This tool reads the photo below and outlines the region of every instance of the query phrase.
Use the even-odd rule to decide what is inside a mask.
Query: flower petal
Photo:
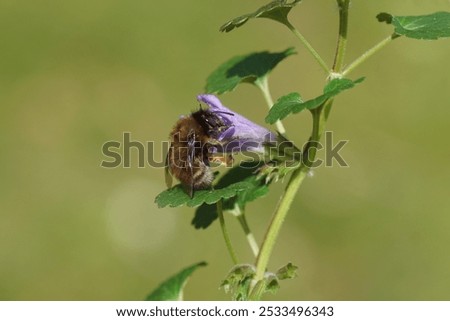
[[[217,116],[221,118],[225,125],[230,126],[226,130],[219,134],[216,139],[220,142],[224,144],[224,152],[240,152],[247,151],[264,152],[264,142],[276,141],[276,135],[267,129],[254,123],[243,116],[233,111],[222,105],[221,101],[214,95],[209,94],[197,95],[198,101],[207,104],[211,111],[215,112]]]

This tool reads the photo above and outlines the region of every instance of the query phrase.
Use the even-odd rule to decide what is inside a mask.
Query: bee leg
[[[189,195],[191,199],[193,198],[194,190],[194,182],[192,179],[192,182],[190,186],[189,187]]]
[[[188,187],[188,193],[191,199],[192,197],[193,199],[194,187],[194,174],[193,167],[195,160],[195,142],[196,136],[194,131],[191,131],[188,135],[188,148],[187,161],[187,165],[190,171],[190,177],[191,181],[189,186]]]
[[[173,180],[172,179],[172,175],[170,169],[170,154],[173,153],[173,148],[174,147],[170,146],[169,150],[166,156],[165,163],[165,180],[167,188],[171,188]]]
[[[232,155],[230,154],[226,155],[213,155],[209,157],[209,161],[215,163],[222,165],[228,166],[232,166],[234,160]]]

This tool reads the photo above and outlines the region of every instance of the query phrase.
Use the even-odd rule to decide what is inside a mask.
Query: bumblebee
[[[220,143],[213,137],[217,137],[224,131],[229,128],[217,114],[207,109],[201,108],[188,116],[184,116],[177,121],[170,134],[170,138],[171,144],[168,152],[166,158],[165,170],[166,184],[169,189],[172,185],[172,176],[178,179],[184,187],[188,195],[192,198],[195,190],[210,188],[214,178],[214,174],[210,166],[210,162],[226,164],[229,165],[232,161],[232,156],[215,155],[213,151]]]

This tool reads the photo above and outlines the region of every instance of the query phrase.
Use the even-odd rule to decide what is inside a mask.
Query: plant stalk
[[[357,67],[377,52],[383,48],[393,40],[401,36],[393,32],[389,37],[388,37],[384,39],[368,50],[359,57],[348,66],[345,69],[342,73],[343,77],[351,72]]]
[[[237,216],[237,217],[240,224],[246,236],[248,242],[253,253],[255,257],[257,257],[259,252],[259,247],[255,239],[253,234],[250,229],[246,218],[245,213],[243,213]]]
[[[216,204],[217,207],[217,211],[223,236],[226,244],[227,249],[233,262],[235,265],[239,262],[231,242],[225,222],[224,216],[223,213],[223,204],[222,200],[219,200]]]
[[[317,148],[316,148],[325,127],[324,124],[325,120],[322,106],[312,111],[313,119],[313,128],[311,137],[308,143],[308,147],[304,155],[302,165],[293,172],[283,194],[280,199],[267,231],[260,251],[256,261],[256,272],[255,279],[258,281],[263,278],[274,246],[280,230],[283,223],[297,192],[308,172],[310,166],[314,161]]]
[[[318,53],[306,39],[300,32],[300,31],[295,28],[290,22],[286,20],[284,23],[294,34],[302,43],[306,48],[312,55],[326,73],[329,74],[330,70],[326,63],[325,62]]]
[[[265,76],[260,78],[260,80],[256,81],[255,80],[255,85],[260,89],[268,106],[269,110],[271,109],[274,104],[273,101],[272,97],[270,93],[268,82],[268,78],[267,75]],[[278,120],[275,124],[277,128],[278,132],[284,135],[286,131],[284,126],[281,121],[282,120]]]
[[[335,57],[333,65],[333,72],[339,72],[342,68],[344,61],[345,54],[346,50],[347,41],[348,23],[348,16],[349,4],[350,0],[338,0],[339,12],[339,32]]]
[[[256,260],[256,272],[254,280],[259,283],[264,279],[264,275],[277,238],[283,223],[295,197],[302,183],[315,159],[317,150],[317,146],[324,131],[326,122],[334,99],[329,99],[321,106],[311,111],[313,119],[313,126],[312,133],[304,152],[301,166],[293,172],[288,182],[284,192],[278,203],[267,230],[258,256]],[[333,67],[333,72],[340,72],[342,68],[344,59],[347,42],[348,12],[349,0],[338,0],[340,12],[339,17],[339,35]],[[328,72],[328,68],[321,58],[298,31],[289,23],[290,28],[300,39],[310,51],[322,67]]]

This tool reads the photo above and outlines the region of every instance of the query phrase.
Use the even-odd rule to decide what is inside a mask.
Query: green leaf
[[[274,294],[280,289],[280,285],[279,281],[287,279],[291,279],[297,276],[296,272],[298,268],[289,262],[287,265],[281,268],[275,273],[267,271],[264,276],[264,278],[257,283],[253,289],[252,294],[251,292],[249,300],[260,300],[265,293],[269,293]]]
[[[292,264],[293,263],[288,263],[287,265],[277,270],[276,275],[279,280],[290,279],[294,278],[298,275],[297,274],[298,267]]]
[[[173,301],[177,300],[179,301],[183,299],[183,290],[185,286],[190,275],[199,267],[205,266],[208,264],[205,262],[200,262],[198,263],[186,268],[159,285],[152,293],[147,296],[146,301]]]
[[[294,0],[290,2],[286,0],[275,0],[260,8],[254,12],[240,16],[229,21],[220,27],[220,31],[224,32],[228,32],[245,24],[249,19],[256,18],[266,18],[270,19],[286,24],[288,15],[290,11],[295,5],[302,0]]]
[[[256,273],[256,269],[254,265],[246,264],[240,264],[233,267],[221,284],[220,287],[224,289],[226,293],[232,293],[232,300],[259,300],[266,293],[270,293],[274,294],[279,290],[280,286],[279,281],[282,280],[295,278],[297,267],[290,263],[287,264],[287,265],[281,268],[275,273],[268,271],[264,274],[264,278],[253,285],[253,289],[249,296],[248,294],[250,285],[255,281],[253,279]]]
[[[280,179],[282,179],[287,175],[300,166],[301,166],[303,154],[301,150],[290,140],[279,133],[275,142],[270,142],[265,145],[265,154],[268,159],[258,172],[258,177],[264,177],[266,184],[269,182],[276,182]]]
[[[279,98],[272,107],[268,115],[265,120],[266,122],[271,124],[275,123],[278,119],[282,119],[289,115],[296,107],[300,111],[305,108],[301,108],[304,102],[301,97],[299,93],[293,92]],[[274,110],[275,108],[276,112]]]
[[[255,286],[254,286],[248,299],[252,301],[260,301],[262,296],[266,293],[269,293],[274,294],[278,291],[280,287],[279,280],[275,274],[271,272],[266,272],[263,279],[258,281]]]
[[[232,299],[237,301],[242,300],[249,300],[247,295],[249,287],[254,276],[256,271],[254,266],[249,264],[240,264],[233,267],[219,287],[224,289],[226,293],[232,293]]]
[[[267,51],[238,56],[232,58],[220,66],[207,78],[206,85],[206,92],[220,94],[234,90],[241,82],[254,83],[258,80],[268,75],[277,64],[287,57],[296,53],[294,48],[289,48],[282,52],[270,53]]]
[[[239,210],[240,214],[244,212],[246,204],[264,196],[268,193],[269,189],[268,185],[264,183],[264,179],[258,177],[255,175],[245,179],[245,183],[246,182],[250,183],[250,187],[247,189],[237,193],[236,197],[228,200],[225,203],[225,210],[232,210],[231,204],[235,210]],[[238,208],[235,207],[238,206]]]
[[[160,209],[167,206],[172,207],[178,207],[186,204],[188,207],[195,207],[204,203],[209,204],[217,203],[221,199],[227,199],[235,196],[237,192],[244,190],[251,187],[250,183],[242,182],[237,182],[221,189],[207,190],[199,190],[195,191],[192,200],[180,184],[177,185],[170,189],[163,191],[154,199]]]
[[[223,206],[223,211],[231,211],[236,214],[240,214],[244,212],[246,203],[253,201],[266,195],[269,189],[263,178],[258,176],[257,173],[263,164],[256,162],[243,162],[238,166],[231,169],[222,177],[220,179],[215,187],[218,189],[240,182],[248,183],[248,187],[244,190],[237,192],[235,196],[224,201]],[[197,208],[195,215],[192,221],[192,223],[196,229],[206,228],[218,217],[216,207],[208,204],[203,204]]]
[[[278,120],[283,119],[292,113],[298,113],[305,109],[314,109],[320,106],[327,100],[337,95],[343,91],[351,88],[364,80],[364,78],[360,78],[355,81],[343,78],[337,78],[330,81],[324,88],[324,93],[316,98],[303,102],[299,94],[295,93],[291,93],[278,99],[276,103],[272,106],[265,120],[268,124],[273,124]]]
[[[433,40],[444,37],[450,37],[450,12],[437,12],[429,15],[413,16],[395,16],[388,13],[381,13],[377,15],[378,21],[392,24],[395,28],[395,33],[399,35],[403,35],[410,38],[418,39]]]
[[[260,169],[264,164],[257,162],[243,162],[238,166],[231,169],[219,180],[218,185],[221,186],[221,184],[227,185],[239,181],[249,183],[249,187],[246,189],[237,193],[235,197],[229,199],[224,202],[223,207],[224,211],[238,211],[234,214],[240,214],[244,212],[246,203],[251,202],[266,195],[269,191],[269,187],[262,178],[257,175]]]
[[[275,274],[271,273],[267,273],[267,274],[265,277],[265,284],[266,282],[265,288],[265,292],[271,293],[272,294],[276,294],[276,293],[280,288],[279,280],[277,276]]]

